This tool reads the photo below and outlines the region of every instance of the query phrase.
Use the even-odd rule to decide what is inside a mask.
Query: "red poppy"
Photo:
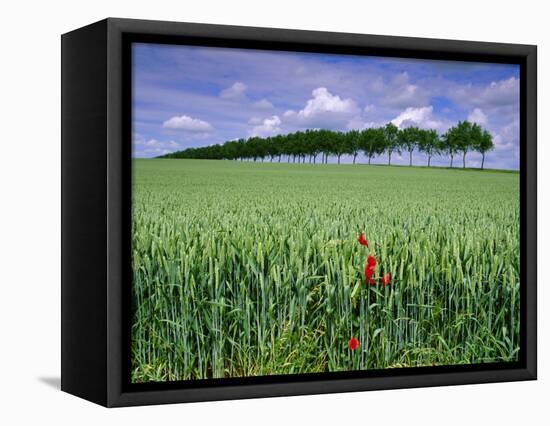
[[[381,279],[381,284],[384,286],[388,285],[390,282],[390,273],[386,273]]]
[[[359,340],[354,337],[352,337],[348,342],[348,346],[350,350],[356,350],[359,346]]]
[[[376,265],[376,260],[372,255],[368,255],[367,261],[365,265],[365,279],[367,283],[371,284],[371,285],[376,283],[372,277],[374,273]]]
[[[362,245],[367,247],[368,249],[368,242],[365,238],[363,233],[362,230],[358,238],[358,242]]]
[[[374,256],[370,255],[367,258],[367,264],[373,271],[376,266],[377,262]]]

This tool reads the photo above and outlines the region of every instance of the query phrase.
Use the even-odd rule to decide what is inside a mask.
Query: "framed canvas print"
[[[119,406],[536,379],[536,46],[118,19],[107,19],[62,36],[62,390],[106,406]]]

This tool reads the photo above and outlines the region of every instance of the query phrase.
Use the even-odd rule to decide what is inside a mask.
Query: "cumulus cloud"
[[[274,107],[273,104],[266,99],[262,99],[254,103],[254,106],[259,109],[264,109],[264,110],[268,109],[272,109]]]
[[[515,150],[519,145],[519,121],[514,121],[500,128],[494,135],[493,139],[496,151],[502,151]]]
[[[179,144],[172,140],[168,141],[160,141],[156,139],[145,139],[139,135],[135,135],[133,142],[134,152],[135,156],[140,157],[153,157],[162,155],[179,150],[181,148]]]
[[[219,95],[222,99],[235,100],[243,99],[246,97],[245,93],[247,89],[247,85],[237,80],[232,86],[221,91]]]
[[[470,114],[468,116],[468,121],[479,124],[480,125],[486,125],[488,121],[488,118],[486,114],[479,108],[474,108]]]
[[[519,98],[519,78],[512,77],[508,79],[502,80],[497,82],[493,82],[480,93],[478,98],[482,103],[494,106],[499,106],[512,104],[516,104]]]
[[[281,133],[281,129],[280,126],[282,122],[280,118],[276,115],[275,115],[265,119],[258,125],[254,126],[251,132],[251,136],[270,136]]]
[[[349,99],[341,99],[338,95],[333,95],[323,86],[312,91],[313,98],[307,101],[305,108],[298,112],[298,115],[302,117],[307,118],[323,112],[329,112],[344,113],[351,112],[356,108],[353,100]]]
[[[328,128],[346,125],[354,115],[358,113],[359,109],[354,101],[349,98],[344,99],[337,95],[330,93],[328,89],[324,87],[320,87],[312,90],[312,98],[307,101],[303,109],[298,111],[288,110],[282,116],[291,123],[302,126],[317,127],[324,127]]]
[[[429,97],[428,91],[424,88],[417,84],[413,84],[410,80],[409,74],[406,71],[395,76],[387,82],[378,81],[376,86],[378,91],[383,93],[380,103],[383,105],[398,108],[402,108],[411,106],[415,107],[424,106],[427,104]]]
[[[171,117],[163,123],[162,127],[168,129],[179,130],[191,132],[202,132],[202,133],[211,131],[213,128],[210,123],[206,121],[190,117],[185,115]]]
[[[433,107],[431,106],[417,108],[413,107],[407,108],[394,118],[391,122],[395,125],[400,128],[415,126],[423,128],[440,130],[444,128],[446,123],[442,120],[436,119],[433,115]]]
[[[516,106],[519,101],[519,78],[513,77],[510,78],[491,82],[489,85],[483,86],[469,84],[461,87],[456,87],[450,92],[449,96],[462,105],[479,107],[485,110],[491,108],[500,108],[511,105]]]

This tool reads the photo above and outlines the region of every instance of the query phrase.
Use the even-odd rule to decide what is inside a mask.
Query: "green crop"
[[[213,378],[497,362],[518,360],[519,347],[519,175],[515,173],[357,165],[276,164],[209,160],[134,160],[133,213],[133,270],[132,381],[140,382]],[[377,259],[376,277],[389,272],[392,280],[388,286],[365,284],[364,263],[369,252]],[[359,339],[359,349],[350,351],[347,341],[352,337]],[[361,230],[369,242],[368,250],[356,241]]]

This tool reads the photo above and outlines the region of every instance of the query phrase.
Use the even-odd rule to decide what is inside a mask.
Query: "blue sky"
[[[133,50],[133,157],[148,158],[191,147],[203,146],[256,135],[267,136],[311,128],[323,128],[337,130],[361,129],[391,122],[402,128],[412,125],[436,129],[440,134],[460,120],[469,119],[489,130],[494,137],[495,149],[487,155],[485,167],[519,169],[519,66],[515,65],[340,55],[148,44],[134,44]],[[480,154],[472,153],[467,156],[468,167],[480,166]],[[393,155],[392,164],[408,164],[408,155]],[[449,165],[448,157],[437,157],[432,160],[433,165]],[[425,164],[423,154],[415,153],[415,164]],[[374,162],[384,163],[388,160],[384,154]]]

